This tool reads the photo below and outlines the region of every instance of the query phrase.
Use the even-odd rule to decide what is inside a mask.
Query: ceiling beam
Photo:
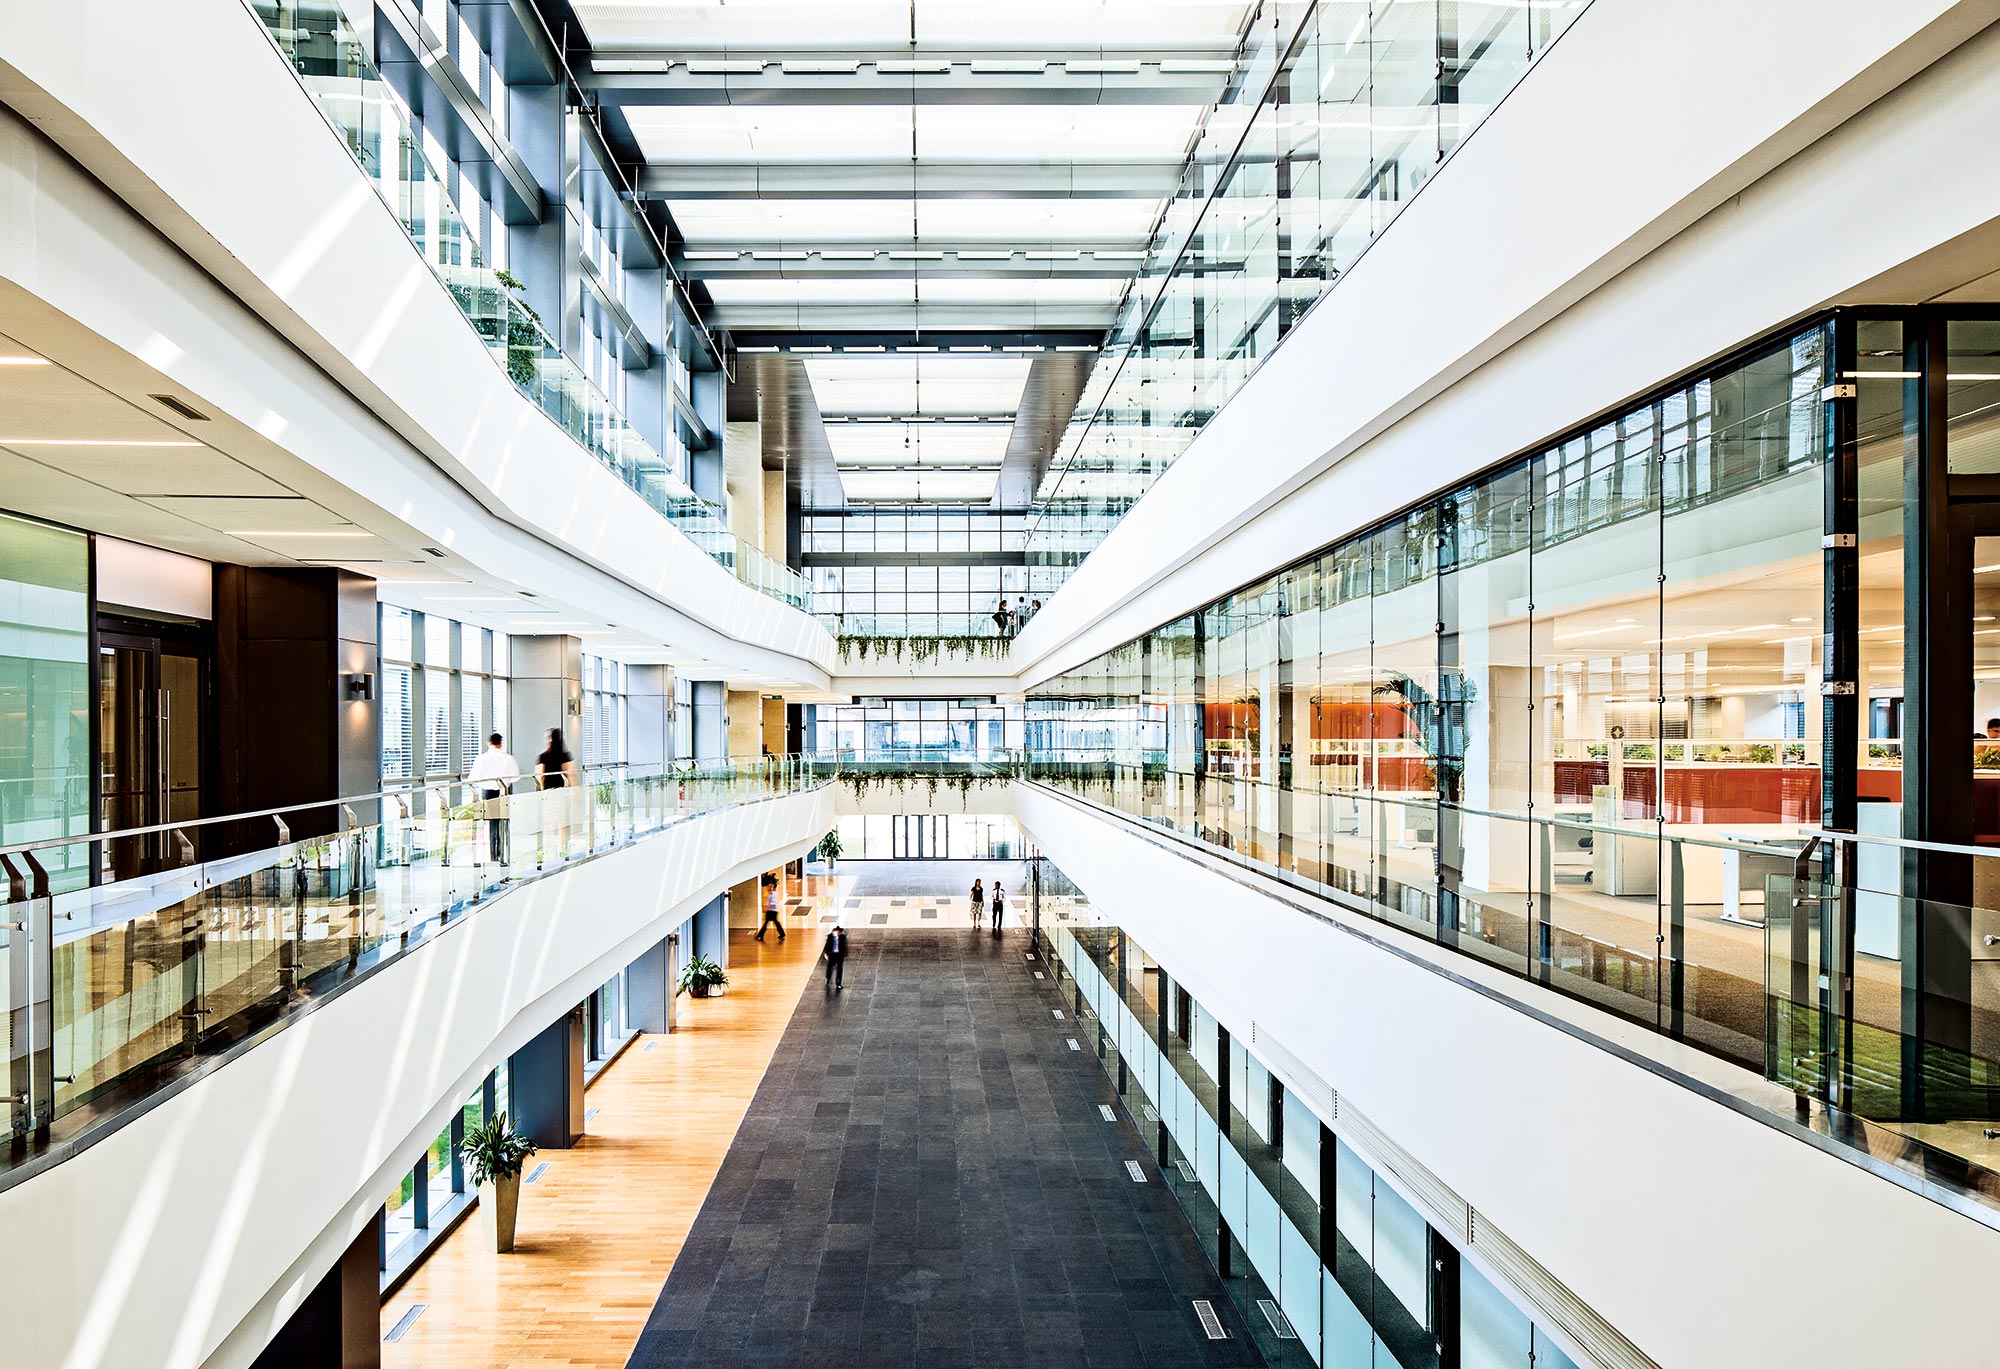
[[[1175,188],[1183,162],[1177,159],[1094,163],[971,163],[894,161],[782,163],[651,162],[638,174],[636,190],[641,198],[667,200],[734,199],[830,199],[893,200],[971,198],[1065,199],[1070,198],[1161,199]]]
[[[738,330],[732,334],[732,341],[739,350],[781,347],[791,351],[868,354],[907,351],[944,353],[954,349],[1015,351],[1036,346],[1053,352],[1080,349],[1095,351],[1103,341],[1103,329],[959,329],[942,338],[932,331],[921,334],[908,327],[898,329]]]
[[[674,258],[675,268],[685,277],[700,279],[807,279],[822,280],[938,278],[1127,279],[1138,274],[1144,260],[1143,243],[1086,244],[1058,249],[1010,249],[1003,244],[926,244],[919,248],[857,245],[809,249],[765,247],[745,250],[696,244]]]
[[[881,106],[940,105],[1213,105],[1227,93],[1235,65],[1231,56],[1125,59],[1056,55],[1008,59],[1003,57],[949,58],[820,57],[785,60],[734,57],[707,59],[619,53],[594,55],[578,81],[594,99],[627,106],[806,105]]]
[[[710,307],[710,325],[738,332],[801,331],[805,332],[874,331],[921,332],[927,340],[949,348],[961,330],[1015,331],[1048,329],[1102,332],[1115,322],[1116,304],[1062,303],[927,304],[919,308],[913,304],[884,302],[845,304],[718,304]]]

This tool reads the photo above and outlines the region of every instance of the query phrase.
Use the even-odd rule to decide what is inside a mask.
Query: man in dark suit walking
[[[822,955],[826,963],[826,982],[836,990],[844,988],[844,963],[848,953],[848,938],[844,928],[837,924],[827,936]]]

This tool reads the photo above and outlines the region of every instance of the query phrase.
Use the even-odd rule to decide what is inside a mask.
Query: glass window
[[[0,514],[0,844],[24,843],[90,831],[94,781],[90,739],[89,655],[92,609],[89,597],[90,542],[86,536],[30,520]],[[60,892],[88,881],[90,854],[84,845],[44,853],[52,890]]]

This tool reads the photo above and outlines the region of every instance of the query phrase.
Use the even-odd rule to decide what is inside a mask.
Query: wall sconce
[[[343,679],[345,697],[350,701],[368,701],[374,698],[374,674],[366,672],[344,674]]]

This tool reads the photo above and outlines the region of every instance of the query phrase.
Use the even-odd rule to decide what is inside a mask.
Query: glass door
[[[892,819],[892,859],[949,859],[948,826],[940,817],[929,815],[898,815]]]
[[[194,644],[155,636],[99,630],[99,830],[110,831],[192,821],[201,815],[204,659]],[[185,863],[186,849],[171,831],[103,843],[99,878],[105,882],[126,879]],[[187,832],[188,842],[198,841],[198,831]]]

